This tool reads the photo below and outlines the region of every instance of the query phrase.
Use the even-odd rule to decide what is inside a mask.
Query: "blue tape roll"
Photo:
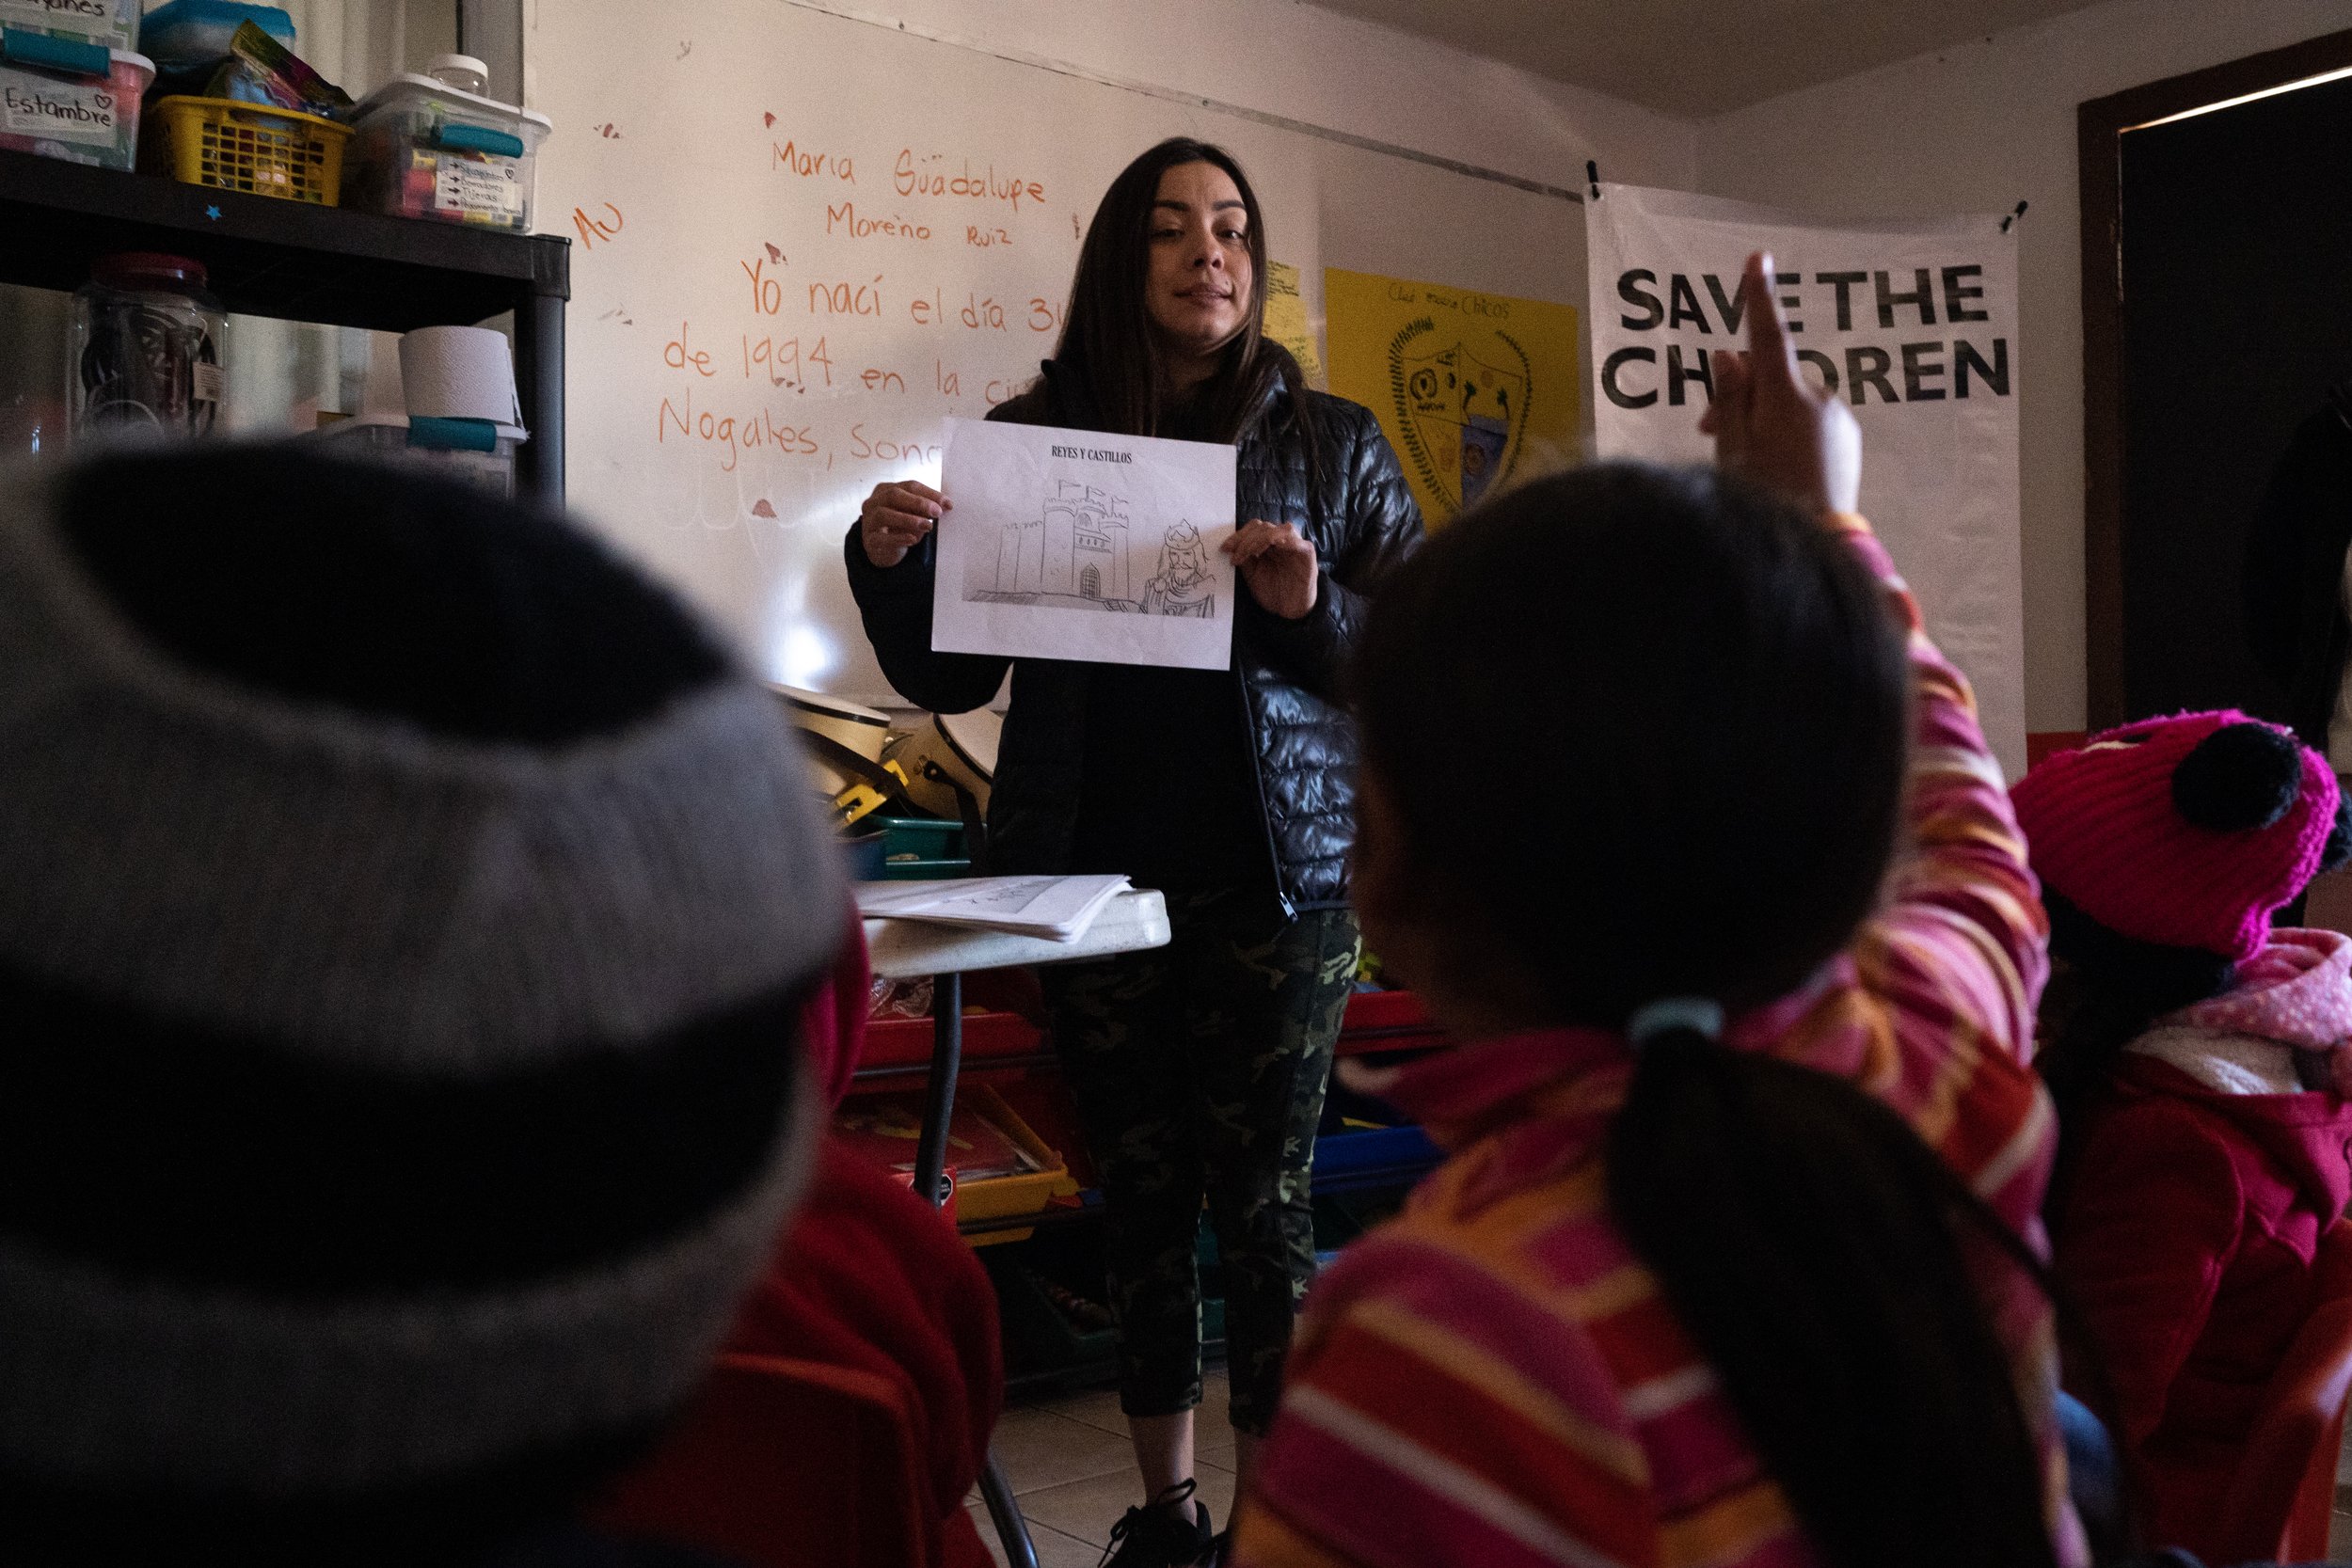
[[[89,77],[105,78],[111,74],[111,52],[103,45],[11,28],[0,28],[0,55],[12,64]]]
[[[498,449],[499,430],[495,421],[476,419],[411,416],[408,424],[407,446],[428,450],[493,452]]]
[[[468,124],[449,123],[437,128],[433,135],[434,144],[445,150],[470,151],[517,158],[523,156],[527,150],[521,138],[511,134]]]

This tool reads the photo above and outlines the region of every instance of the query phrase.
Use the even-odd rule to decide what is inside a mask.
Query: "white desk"
[[[971,972],[1072,961],[1164,946],[1171,940],[1164,898],[1158,891],[1131,889],[1115,895],[1078,939],[1067,942],[895,918],[868,918],[863,924],[872,972],[888,979],[932,977],[934,1038],[914,1171],[914,1192],[941,1205],[945,1158],[962,1047],[962,975]],[[1012,1568],[1037,1568],[1035,1550],[1005,1474],[991,1453],[979,1486]]]
[[[889,979],[932,976],[934,1040],[914,1173],[914,1191],[936,1204],[945,1200],[941,1190],[946,1136],[961,1061],[962,1027],[962,974],[979,971],[1078,960],[1164,946],[1171,940],[1164,898],[1158,891],[1130,889],[1114,896],[1077,940],[1063,942],[985,929],[885,917],[863,921],[869,962],[875,974]]]
[[[1130,889],[1114,896],[1077,941],[1063,942],[1003,932],[889,918],[868,918],[863,924],[873,973],[887,978],[910,978],[1068,961],[1166,945],[1171,938],[1163,895],[1157,891]]]

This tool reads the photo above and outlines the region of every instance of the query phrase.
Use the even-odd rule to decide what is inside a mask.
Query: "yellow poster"
[[[1267,297],[1263,321],[1263,334],[1290,351],[1300,364],[1310,387],[1324,390],[1327,385],[1299,284],[1299,273],[1296,265],[1276,261],[1268,262]]]
[[[1484,494],[1522,479],[1568,466],[1578,455],[1581,375],[1577,355],[1577,310],[1570,306],[1327,268],[1324,284],[1332,392],[1371,406],[1395,450],[1428,525],[1438,526]]]

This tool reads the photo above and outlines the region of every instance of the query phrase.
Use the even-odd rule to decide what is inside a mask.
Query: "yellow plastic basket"
[[[321,117],[230,100],[174,95],[161,99],[149,108],[145,129],[151,140],[151,165],[183,182],[328,206],[339,205],[342,153],[352,129]]]

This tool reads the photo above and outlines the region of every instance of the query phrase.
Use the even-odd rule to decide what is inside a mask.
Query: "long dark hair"
[[[1200,432],[1208,440],[1237,441],[1264,409],[1269,392],[1278,385],[1295,394],[1305,386],[1296,359],[1263,333],[1268,277],[1267,242],[1258,197],[1237,161],[1223,149],[1187,136],[1163,140],[1130,163],[1108,187],[1085,235],[1074,277],[1069,311],[1055,356],[1058,364],[1082,378],[1094,420],[1106,434],[1162,435],[1171,409],[1167,353],[1154,331],[1145,304],[1151,229],[1161,178],[1170,167],[1209,163],[1232,178],[1244,204],[1252,277],[1245,325],[1223,351],[1216,372],[1200,389]]]
[[[1557,1022],[1619,1028],[1639,1005],[1673,995],[1712,998],[1735,1012],[1792,991],[1846,944],[1874,904],[1897,845],[1907,758],[1911,688],[1902,637],[1862,563],[1814,521],[1766,492],[1712,471],[1606,463],[1535,482],[1458,518],[1394,575],[1374,605],[1355,683],[1367,759],[1402,817],[1403,851],[1437,921],[1474,966],[1498,954],[1515,976],[1541,979],[1540,1004]],[[1645,1042],[1605,1149],[1612,1217],[1657,1278],[1817,1545],[1837,1568],[2045,1568],[2053,1562],[2036,1443],[1961,1249],[1963,1227],[2013,1256],[2023,1248],[1896,1112],[1839,1077],[1721,1046],[1688,1027]],[[1497,853],[1490,821],[1463,809],[1461,736],[1507,736],[1516,776],[1544,799],[1552,826]]]
[[[2040,1009],[2044,1036],[2034,1063],[2051,1093],[2060,1130],[2058,1164],[2045,1201],[2045,1213],[2055,1221],[2064,1210],[2089,1113],[2103,1096],[2124,1046],[2151,1028],[2157,1017],[2220,994],[2235,983],[2235,965],[2226,957],[2200,949],[2169,946],[2129,939],[2094,921],[2045,882],[2042,895],[2051,926],[2051,951],[2060,964]]]

